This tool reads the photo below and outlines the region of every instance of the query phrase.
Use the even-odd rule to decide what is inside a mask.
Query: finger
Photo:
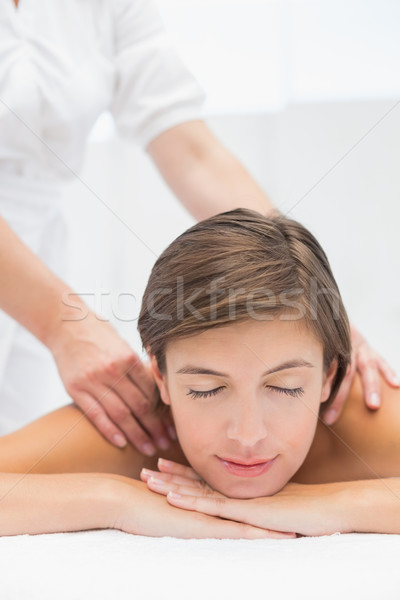
[[[151,490],[155,492],[166,496],[169,492],[173,492],[177,493],[181,495],[186,494],[190,496],[195,496],[202,495],[202,491],[194,487],[189,484],[177,484],[171,481],[164,481],[158,478],[154,477],[150,477],[147,481],[147,487]]]
[[[400,380],[396,373],[382,357],[377,356],[377,362],[378,368],[381,373],[385,379],[387,383],[393,387],[400,387]]]
[[[73,399],[76,405],[82,410],[84,414],[107,440],[111,443],[121,448],[126,446],[127,441],[120,429],[118,429],[108,416],[103,408],[90,394],[84,391],[80,391],[74,395]]]
[[[348,397],[355,373],[356,369],[355,363],[352,358],[351,364],[348,368],[346,376],[344,378],[337,394],[331,405],[329,407],[322,415],[323,420],[326,424],[331,425],[335,423],[339,418],[343,409],[345,402]]]
[[[123,432],[129,441],[142,453],[148,456],[152,456],[156,453],[156,449],[149,434],[143,428],[133,416],[130,410],[118,395],[110,388],[101,387],[98,393],[98,402],[101,403],[107,414],[112,420]]]
[[[187,494],[196,496],[213,497],[222,497],[224,496],[206,484],[184,478],[174,477],[170,479],[167,479],[157,472],[152,475],[141,474],[141,479],[145,481],[151,490],[166,495],[170,490],[182,494]]]
[[[246,510],[242,501],[238,501],[234,499],[222,497],[217,497],[213,498],[207,497],[203,497],[189,493],[185,494],[172,491],[167,494],[167,501],[173,505],[187,510],[191,510],[214,516],[242,522],[249,524],[247,519]],[[252,518],[256,512],[253,510]]]
[[[160,471],[167,473],[171,473],[192,479],[200,481],[202,480],[200,476],[190,467],[182,465],[173,461],[167,460],[163,458],[159,458],[157,465]]]
[[[196,481],[188,478],[176,475],[163,473],[159,471],[154,471],[143,467],[140,474],[142,481],[147,481],[150,477],[154,477],[160,479],[165,482],[170,482],[178,484],[195,486],[199,487],[202,485],[200,481]]]
[[[146,392],[150,399],[148,403],[143,405],[137,409],[133,409],[134,413],[143,424],[161,449],[165,450],[170,447],[168,436],[173,442],[178,439],[174,425],[173,418],[170,412],[160,417],[153,411],[160,401],[158,389],[150,365],[140,362],[140,364],[135,362],[127,374],[128,379],[132,381],[138,388]],[[145,380],[145,387],[141,388],[141,377],[143,373],[143,369],[147,376]]]
[[[380,378],[378,369],[375,361],[370,356],[369,352],[360,350],[360,356],[358,360],[358,367],[361,378],[365,401],[369,408],[375,410],[379,408],[381,403],[380,400]]]
[[[136,421],[142,425],[149,435],[159,448],[166,450],[170,447],[170,443],[167,431],[160,417],[155,412],[149,412],[152,408],[153,402],[148,399],[137,386],[133,383],[131,379],[125,376],[118,381],[115,385],[111,386],[128,407]]]
[[[132,353],[132,355],[127,362],[126,374],[142,392],[147,397],[152,400],[153,404],[149,408],[150,411],[154,409],[155,404],[157,397],[155,393],[156,384],[151,370],[149,366],[142,362],[140,358],[136,353]]]
[[[158,471],[154,471],[143,467],[140,473],[140,477],[142,481],[146,482],[152,477],[169,483],[185,485],[195,486],[200,488],[203,484],[199,481],[198,481],[177,475],[163,473]]]
[[[339,418],[342,412],[345,401],[348,396],[351,385],[351,380],[343,380],[337,395],[331,404],[322,415],[324,422],[329,425],[333,425]]]
[[[167,450],[171,446],[171,442],[166,428],[163,422],[160,418],[156,413],[151,413],[143,416],[138,417],[142,425],[150,435],[158,447],[163,450]]]
[[[178,438],[174,423],[174,422],[170,409],[166,414],[162,416],[162,420],[168,432],[169,436],[171,440],[176,441]]]
[[[268,514],[266,508],[267,498],[263,498],[264,504],[259,511],[257,505],[252,506],[251,515],[251,523],[248,519],[248,501],[238,500],[227,498],[223,496],[217,497],[206,497],[202,496],[186,495],[171,491],[167,494],[166,499],[172,505],[184,509],[198,512],[238,522],[247,526],[259,527],[276,533],[278,529],[272,522],[267,524]],[[285,532],[284,529],[278,533],[288,533],[291,537],[295,537],[294,532]]]

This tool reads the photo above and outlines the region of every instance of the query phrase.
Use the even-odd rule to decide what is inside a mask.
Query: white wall
[[[206,111],[208,115],[274,111],[295,103],[382,99],[400,96],[400,40],[399,36],[400,4],[397,0],[158,0],[158,4],[170,33],[180,53],[207,91]]]
[[[400,107],[395,99],[385,101],[295,105],[278,114],[233,115],[208,119],[208,125],[243,162],[279,207],[304,223],[317,235],[328,254],[352,320],[368,338],[400,371],[400,282],[400,240],[399,233],[400,211]],[[139,350],[140,346],[136,323],[142,293],[153,262],[169,242],[193,222],[163,182],[147,155],[132,145],[114,139],[104,143],[94,143],[89,146],[81,183],[75,180],[66,194],[66,210],[73,229],[73,267],[70,280],[78,292],[95,294],[98,301],[101,292],[111,294],[95,307],[108,316],[123,336]],[[126,296],[117,304],[120,292],[136,297]],[[113,317],[111,307],[119,318]]]

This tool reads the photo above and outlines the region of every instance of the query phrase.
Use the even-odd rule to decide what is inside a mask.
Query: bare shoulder
[[[0,472],[47,473],[88,472],[113,473],[139,479],[140,471],[143,466],[156,467],[157,456],[150,459],[146,458],[129,443],[122,449],[116,447],[107,441],[93,425],[80,409],[73,404],[69,404],[45,415],[13,433],[0,437]],[[178,444],[174,444],[170,450],[159,454],[172,460],[183,461],[184,457]]]
[[[296,474],[294,480],[303,483],[322,483],[334,481],[344,481],[382,477],[400,476],[400,390],[391,388],[381,377],[382,405],[379,410],[371,410],[365,405],[360,375],[356,374],[349,395],[342,413],[337,423],[330,427],[319,421],[312,447],[302,467]]]
[[[387,477],[400,475],[400,390],[391,388],[381,376],[381,390],[382,404],[379,410],[368,409],[365,404],[361,379],[358,374],[354,380],[349,396],[340,419],[329,431],[333,441],[332,446],[333,453],[350,474],[354,473],[355,478],[373,478],[377,476]]]

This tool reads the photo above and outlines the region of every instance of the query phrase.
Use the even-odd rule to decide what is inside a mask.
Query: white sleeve
[[[112,4],[114,12],[115,50],[115,61],[116,75],[114,95],[110,109],[114,117],[118,132],[124,137],[134,138],[144,149],[153,138],[162,132],[182,122],[202,118],[202,109],[206,93],[179,57],[166,31],[154,0],[114,0]]]

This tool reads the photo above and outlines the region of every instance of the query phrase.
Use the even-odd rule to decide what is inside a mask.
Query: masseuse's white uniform
[[[117,130],[145,148],[150,141],[163,131],[181,122],[201,118],[201,109],[205,96],[203,90],[178,57],[167,36],[153,0],[20,0],[17,10],[13,0],[0,0],[0,213],[27,245],[62,278],[66,277],[68,236],[60,207],[62,187],[81,169],[87,137],[98,115],[108,108],[115,117]],[[0,434],[8,433],[59,405],[46,386],[52,355],[24,329],[0,311]]]

